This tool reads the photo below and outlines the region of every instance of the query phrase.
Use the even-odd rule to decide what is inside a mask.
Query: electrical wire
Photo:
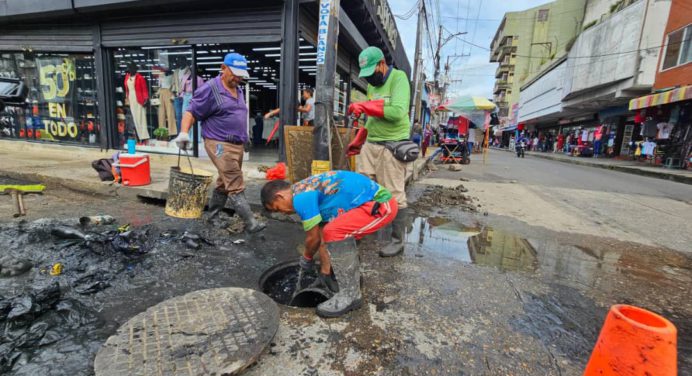
[[[417,13],[416,11],[418,8],[421,0],[418,0],[410,10],[402,14],[398,15],[395,14],[394,17],[404,20],[406,20],[410,19],[413,15]]]
[[[568,60],[569,59],[594,58],[618,55],[623,55],[642,51],[646,51],[666,46],[666,44],[662,44],[664,45],[659,45],[645,48],[627,51],[618,52],[602,54],[593,55],[573,56],[568,56]],[[457,36],[454,36],[461,41],[468,44],[486,51],[491,51],[489,48],[475,44]],[[516,54],[513,56],[517,57],[537,59],[545,59],[545,56],[538,56],[520,55]],[[681,41],[673,43],[667,45],[670,45],[680,44],[686,41]]]

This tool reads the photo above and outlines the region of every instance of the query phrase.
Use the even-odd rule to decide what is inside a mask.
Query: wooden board
[[[313,127],[309,126],[284,126],[284,139],[286,143],[286,153],[288,168],[288,172],[287,177],[292,183],[306,178],[310,176],[313,157]],[[338,127],[343,145],[343,149],[336,134],[332,133],[331,147],[332,159],[332,170],[349,170],[353,171],[355,167],[355,158],[346,158],[344,149],[350,142],[350,129],[342,127]]]

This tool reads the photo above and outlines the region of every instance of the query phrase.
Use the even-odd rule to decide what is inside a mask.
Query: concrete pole
[[[278,136],[279,144],[279,160],[286,162],[286,155],[284,133],[284,125],[293,125],[296,119],[296,114],[298,83],[299,38],[298,34],[299,0],[285,0],[283,8],[283,40],[281,46],[281,57],[279,91],[279,109],[280,107]]]
[[[340,0],[320,0],[318,16],[317,61],[315,104],[315,126],[313,132],[313,158],[311,171],[312,175],[331,170],[331,136],[330,131],[333,124],[334,91],[337,57],[339,24],[338,15],[340,4]]]
[[[410,114],[410,121],[412,125],[416,117],[418,101],[420,100],[419,86],[421,65],[422,47],[423,24],[425,21],[425,9],[423,1],[419,1],[419,14],[418,18],[415,51],[414,66],[414,70],[412,79],[413,83],[412,87],[413,91]]]

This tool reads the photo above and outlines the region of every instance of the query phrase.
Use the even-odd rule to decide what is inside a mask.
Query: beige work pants
[[[204,142],[205,149],[207,153],[218,172],[218,176],[216,184],[216,189],[221,192],[231,195],[243,192],[245,187],[244,184],[242,169],[244,146],[212,140],[205,139]]]
[[[400,209],[407,207],[407,202],[405,188],[406,179],[412,168],[412,163],[404,163],[394,158],[393,154],[382,145],[366,142],[363,146],[360,153],[356,158],[356,171],[369,177],[388,189],[396,200]]]

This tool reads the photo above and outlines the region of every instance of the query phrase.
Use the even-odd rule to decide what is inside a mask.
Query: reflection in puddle
[[[533,246],[525,239],[520,238],[514,235],[487,227],[480,228],[466,227],[442,218],[426,218],[418,217],[413,222],[406,241],[416,254],[429,252],[445,257],[449,257],[464,262],[497,267],[503,270],[515,271],[519,270],[532,271],[536,270],[536,252]]]
[[[487,227],[467,227],[443,218],[432,218],[417,217],[408,229],[407,242],[407,252],[417,256],[426,255],[455,259],[467,263],[495,267],[503,271],[526,271],[541,274],[543,279],[568,281],[574,284],[607,292],[617,287],[610,280],[616,276],[645,281],[664,287],[676,287],[680,285],[692,283],[692,258],[680,253],[663,250],[637,249],[641,246],[631,244],[616,246],[595,243],[590,247],[560,243],[555,239],[524,239],[514,234]]]

